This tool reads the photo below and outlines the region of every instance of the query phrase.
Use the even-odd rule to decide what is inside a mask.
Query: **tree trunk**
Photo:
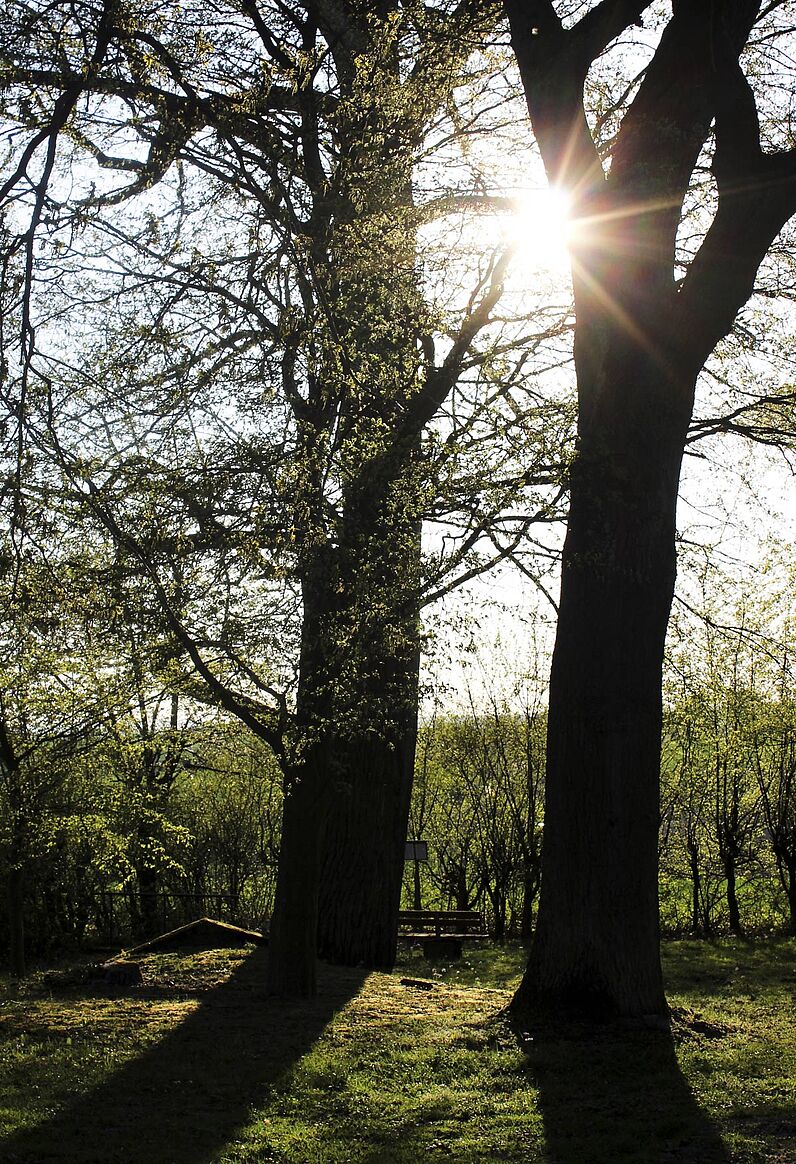
[[[526,871],[523,880],[523,895],[520,922],[520,939],[525,941],[531,938],[533,931],[534,908],[538,887],[536,871]]]
[[[281,841],[274,909],[270,932],[267,982],[269,993],[286,997],[311,998],[316,994],[316,939],[321,818],[323,810],[323,786],[316,755],[287,777],[283,811]]]
[[[24,876],[21,866],[17,863],[12,863],[8,873],[7,892],[8,925],[9,931],[9,965],[12,976],[22,979],[26,972],[25,934],[24,927]]]
[[[288,787],[294,788],[285,802],[272,936],[270,989],[275,993],[309,995],[314,990],[316,945],[322,957],[341,964],[391,967],[395,962],[399,910],[416,741],[420,633],[416,611],[419,562],[419,520],[399,520],[395,509],[411,510],[411,463],[418,445],[414,438],[397,454],[392,454],[351,486],[345,500],[345,538],[339,547],[328,545],[309,561],[302,583],[304,614],[297,713],[306,754],[297,783],[288,771]]]
[[[396,958],[398,921],[415,754],[417,723],[417,680],[419,652],[415,651],[407,671],[407,682],[412,695],[402,711],[386,707],[382,723],[393,721],[395,731],[379,734],[378,729],[341,744],[337,756],[339,776],[324,818],[318,925],[318,956],[338,964],[391,968]]]
[[[691,927],[693,935],[698,936],[701,929],[700,919],[701,909],[701,879],[699,866],[698,853],[694,847],[690,853],[690,858],[689,862],[691,874],[692,890],[692,920]]]
[[[307,999],[316,995],[316,947],[322,818],[327,806],[329,746],[333,728],[333,712],[327,662],[329,655],[329,596],[336,589],[333,555],[325,548],[311,557],[302,585],[304,608],[296,716],[299,729],[292,757],[282,756],[284,791],[279,857],[269,944],[267,984],[270,994]]]
[[[673,386],[656,365],[615,336],[599,365],[600,381],[588,382],[596,364],[578,368],[581,403],[579,451],[571,474],[571,507],[562,567],[561,602],[550,684],[545,822],[538,922],[528,968],[514,1003],[520,1009],[539,1004],[547,1009],[603,1017],[666,1013],[659,954],[657,850],[661,724],[661,671],[665,636],[675,580],[675,517],[680,464],[693,384]],[[672,405],[677,399],[688,402],[677,412]]]
[[[417,467],[420,441],[412,436],[377,460],[349,486],[344,499],[345,537],[339,549],[340,641],[350,643],[341,686],[331,770],[328,774],[337,789],[327,804],[322,835],[318,936],[318,955],[338,964],[391,968],[395,962],[400,901],[415,758],[420,657],[420,630],[417,606],[421,551]]]
[[[493,911],[493,938],[496,942],[501,943],[505,940],[506,932],[506,900],[502,892],[496,888],[490,895]]]
[[[735,864],[732,860],[725,861],[726,897],[728,908],[730,931],[737,936],[743,936],[743,928],[741,920],[737,892],[737,882]]]
[[[455,907],[457,911],[466,911],[470,909],[470,894],[467,873],[467,862],[466,857],[463,853],[461,863],[457,870],[455,886]]]

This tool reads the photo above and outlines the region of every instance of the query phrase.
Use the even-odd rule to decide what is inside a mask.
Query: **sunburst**
[[[511,211],[504,216],[502,227],[504,237],[516,249],[516,261],[524,268],[551,269],[566,267],[569,263],[568,244],[572,229],[569,198],[563,190],[550,187],[540,187],[521,192],[511,197]]]

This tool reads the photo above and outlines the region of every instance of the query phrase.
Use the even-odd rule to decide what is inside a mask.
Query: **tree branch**
[[[576,214],[581,197],[602,186],[604,179],[602,167],[586,118],[583,103],[583,86],[590,63],[571,32],[565,31],[551,0],[504,0],[504,7],[509,21],[512,45],[520,71],[530,117],[549,181],[554,185],[562,185],[572,196]]]
[[[780,230],[796,211],[796,149],[765,156],[761,150],[758,112],[752,89],[738,61],[738,46],[730,31],[723,27],[712,48],[714,67],[712,86],[716,141],[713,164],[719,199],[715,218],[681,286],[677,327],[688,319],[694,357],[704,361],[717,342],[728,333],[738,311],[753,292],[758,268]]]
[[[472,296],[469,309],[462,322],[459,333],[442,365],[429,371],[424,385],[411,400],[398,430],[396,443],[420,433],[434,416],[455,385],[461,373],[465,358],[476,336],[489,321],[491,313],[502,295],[505,277],[513,254],[513,248],[508,248],[495,258],[488,274],[489,284],[481,299],[476,302],[478,287]]]
[[[638,24],[644,11],[651,6],[652,0],[602,0],[575,25],[570,34],[576,42],[578,51],[586,68],[615,40],[633,24]]]

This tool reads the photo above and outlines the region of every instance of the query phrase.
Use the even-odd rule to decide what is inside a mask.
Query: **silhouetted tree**
[[[658,842],[662,656],[675,578],[675,519],[680,470],[700,370],[754,290],[757,268],[796,207],[796,154],[784,130],[762,142],[757,98],[768,104],[765,78],[748,79],[740,58],[758,34],[762,42],[787,30],[791,5],[750,0],[681,0],[664,16],[643,0],[602,0],[586,7],[544,0],[504,0],[532,124],[550,182],[570,193],[572,210],[571,254],[576,313],[574,349],[579,401],[577,450],[569,473],[570,507],[550,694],[542,884],[537,931],[526,975],[514,1002],[520,1010],[537,1003],[569,1011],[639,1016],[666,1013],[658,950]],[[588,122],[583,90],[594,62],[648,12],[650,50],[632,60],[626,84],[607,120]],[[703,210],[709,222],[684,252],[677,238],[697,167],[710,165],[716,200]],[[595,141],[607,123],[612,133],[606,161]]]

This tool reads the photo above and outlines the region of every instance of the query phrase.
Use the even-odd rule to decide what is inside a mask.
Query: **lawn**
[[[796,1163],[796,1041],[793,1037],[796,942],[667,942],[663,952],[675,1034],[594,1028],[511,1030],[503,1013],[523,964],[518,946],[472,948],[459,963],[434,967],[407,951],[393,975],[323,968],[319,1000],[306,1005],[268,1000],[263,990],[264,949],[146,956],[141,962],[145,985],[112,994],[95,987],[52,987],[37,973],[15,990],[6,982],[0,997],[0,1163],[40,1164],[410,1164],[421,1162],[539,1161],[548,1164]]]

